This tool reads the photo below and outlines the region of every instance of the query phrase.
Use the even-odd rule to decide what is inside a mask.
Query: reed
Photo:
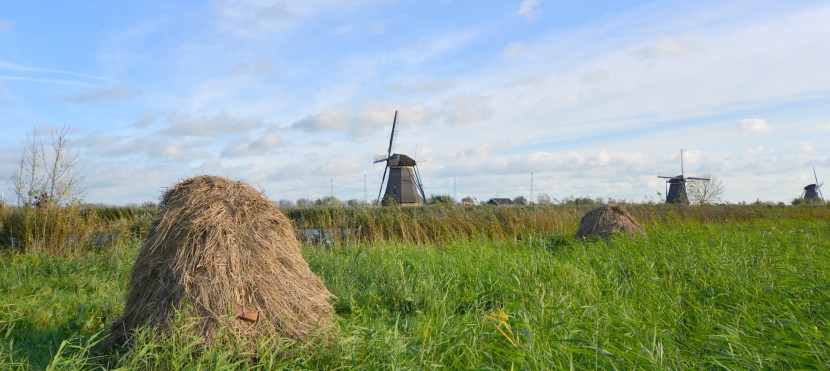
[[[0,369],[201,369],[414,369],[437,368],[470,369],[635,369],[824,369],[830,362],[830,295],[830,232],[826,210],[789,208],[761,212],[741,207],[725,212],[686,208],[639,208],[649,238],[576,239],[571,231],[496,241],[484,235],[469,240],[431,243],[390,242],[346,245],[333,249],[305,246],[304,257],[337,299],[334,303],[340,336],[334,343],[323,345],[284,339],[265,339],[250,348],[247,343],[210,344],[188,330],[193,324],[177,316],[170,336],[162,337],[149,330],[139,330],[131,347],[120,352],[100,354],[93,350],[107,324],[119,315],[129,273],[139,242],[120,243],[105,251],[86,250],[77,256],[0,253]],[[476,211],[475,217],[490,218],[510,226],[510,213],[504,214]]]

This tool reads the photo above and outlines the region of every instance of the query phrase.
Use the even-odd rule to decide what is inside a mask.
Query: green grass
[[[532,369],[565,368],[826,368],[830,360],[830,223],[827,218],[811,219],[771,213],[773,217],[713,218],[707,222],[673,216],[664,221],[651,209],[647,240],[620,238],[581,242],[562,232],[497,239],[481,236],[446,242],[351,244],[335,248],[304,247],[305,258],[335,296],[340,339],[327,347],[276,339],[261,342],[257,356],[242,352],[243,344],[227,344],[199,350],[201,340],[187,335],[188,319],[178,319],[181,330],[168,339],[156,339],[151,332],[143,331],[130,350],[101,356],[93,350],[101,332],[120,312],[137,242],[121,244],[101,253],[90,252],[72,257],[0,254],[0,369],[183,368],[234,369],[243,367],[321,369],[527,368]]]

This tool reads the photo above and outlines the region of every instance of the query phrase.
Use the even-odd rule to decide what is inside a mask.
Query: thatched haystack
[[[165,193],[160,204],[160,211],[134,264],[123,314],[111,327],[105,346],[120,346],[128,343],[131,330],[144,326],[152,327],[163,335],[168,334],[177,310],[195,321],[194,331],[210,344],[220,327],[226,326],[232,330],[232,336],[253,341],[281,337],[303,340],[317,327],[326,328],[333,320],[333,311],[329,301],[332,296],[302,257],[292,224],[269,199],[245,183],[214,176],[198,176],[179,183]]]
[[[614,204],[609,204],[590,211],[582,217],[579,227],[576,233],[576,237],[583,238],[590,236],[598,236],[608,239],[611,235],[634,234],[639,234],[645,237],[645,230],[622,206]]]

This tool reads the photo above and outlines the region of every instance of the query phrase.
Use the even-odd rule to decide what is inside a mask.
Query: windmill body
[[[804,187],[804,193],[803,198],[806,199],[820,199],[820,197],[818,191],[819,188],[817,184],[811,184]]]
[[[676,176],[668,177],[670,176],[658,176],[658,178],[666,179],[666,203],[683,204],[689,204],[689,202],[685,186],[687,181],[692,180],[709,181],[709,178],[689,177],[685,177],[683,167],[683,150],[681,150],[680,160],[681,158],[681,174]]]
[[[818,182],[817,174],[814,167],[814,178],[816,183],[805,186],[803,190],[803,199],[808,201],[815,202],[823,202],[823,196],[821,192],[821,188],[824,182]]]
[[[417,206],[422,204],[425,198],[421,180],[416,161],[412,158],[404,154],[392,154],[392,146],[397,118],[397,112],[396,110],[389,144],[388,153],[385,155],[376,156],[374,163],[386,162],[386,166],[384,172],[378,197],[378,201],[384,206],[388,206],[394,202],[402,206]],[[383,192],[384,183],[387,189]],[[379,197],[383,193],[383,198]],[[389,176],[387,180],[387,172]]]
[[[667,183],[668,189],[666,193],[666,203],[676,203],[689,204],[688,196],[687,196],[685,184],[687,178],[685,178],[680,175],[673,177],[667,177]]]
[[[403,154],[393,154],[388,162],[389,174],[383,198],[384,206],[390,198],[395,199],[399,205],[406,206],[416,206],[421,204],[422,200],[419,190],[419,184],[415,159]]]

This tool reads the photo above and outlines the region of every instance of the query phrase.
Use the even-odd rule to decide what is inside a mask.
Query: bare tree
[[[34,202],[36,197],[42,192],[44,180],[41,174],[40,167],[44,156],[43,151],[43,143],[37,139],[37,134],[34,130],[31,135],[27,135],[26,141],[23,152],[19,161],[18,166],[13,172],[11,179],[12,189],[17,199],[18,206],[31,206]]]
[[[720,203],[723,192],[723,184],[716,176],[709,174],[704,174],[698,177],[705,178],[711,179],[709,181],[697,180],[690,181],[686,188],[687,188],[687,195],[690,202],[698,205]]]
[[[84,176],[78,150],[72,152],[67,138],[68,126],[61,129],[52,131],[51,144],[48,151],[43,141],[38,139],[36,132],[28,136],[26,142],[23,153],[17,167],[13,172],[11,180],[12,191],[16,194],[18,206],[29,206],[40,200],[55,204],[68,204],[80,202],[84,191],[83,186]]]
[[[549,205],[553,204],[553,201],[549,195],[545,193],[538,193],[536,203],[540,205]]]

